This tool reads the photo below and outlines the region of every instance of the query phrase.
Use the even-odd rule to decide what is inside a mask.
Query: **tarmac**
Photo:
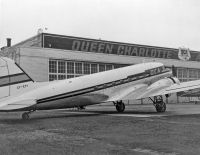
[[[128,154],[145,155],[177,155],[181,154],[186,155],[195,155],[200,154],[200,104],[168,104],[166,113],[157,113],[153,105],[126,105],[126,110],[122,113],[117,113],[114,106],[101,105],[89,106],[84,110],[79,111],[74,109],[39,111],[35,112],[30,115],[30,120],[21,120],[21,112],[7,113],[0,113],[0,150],[2,155],[8,155],[12,154],[17,155],[42,155],[46,154],[51,155],[81,155],[105,155],[124,155]]]

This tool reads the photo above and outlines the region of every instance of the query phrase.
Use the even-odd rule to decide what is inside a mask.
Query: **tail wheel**
[[[22,119],[25,120],[29,120],[30,118],[29,114],[34,113],[32,112],[36,111],[36,109],[32,109],[34,110],[30,110],[29,112],[24,112],[22,115]]]
[[[118,102],[115,104],[117,112],[118,111],[119,112],[123,112],[125,109],[125,104],[121,101],[119,102]]]

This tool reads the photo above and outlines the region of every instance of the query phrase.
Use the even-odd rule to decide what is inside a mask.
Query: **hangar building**
[[[68,36],[45,33],[41,33],[17,44],[11,46],[10,39],[7,40],[7,47],[2,48],[0,55],[9,57],[13,59],[36,81],[49,81],[76,77],[103,71],[134,64],[141,63],[145,61],[156,61],[164,63],[169,69],[173,64],[176,68],[176,74],[180,81],[188,81],[198,79],[200,79],[200,52],[196,51],[191,51],[185,48],[171,48],[151,46],[128,43],[117,42],[102,40]],[[172,98],[175,102],[180,100],[189,101],[189,97],[179,97],[177,96]]]

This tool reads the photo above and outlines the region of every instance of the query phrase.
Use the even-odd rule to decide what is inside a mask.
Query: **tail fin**
[[[34,82],[32,78],[26,74],[24,70],[12,60],[8,58],[4,57],[0,57],[0,99],[4,97],[5,97],[16,94],[20,92],[19,88],[24,86],[25,87],[29,85],[29,84]]]

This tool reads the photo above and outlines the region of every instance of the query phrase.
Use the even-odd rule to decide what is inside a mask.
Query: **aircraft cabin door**
[[[10,80],[8,74],[9,76],[9,72],[8,70],[6,61],[5,61],[0,58],[0,99],[5,97],[9,96],[9,90],[10,92],[9,88],[10,90],[9,82]]]

